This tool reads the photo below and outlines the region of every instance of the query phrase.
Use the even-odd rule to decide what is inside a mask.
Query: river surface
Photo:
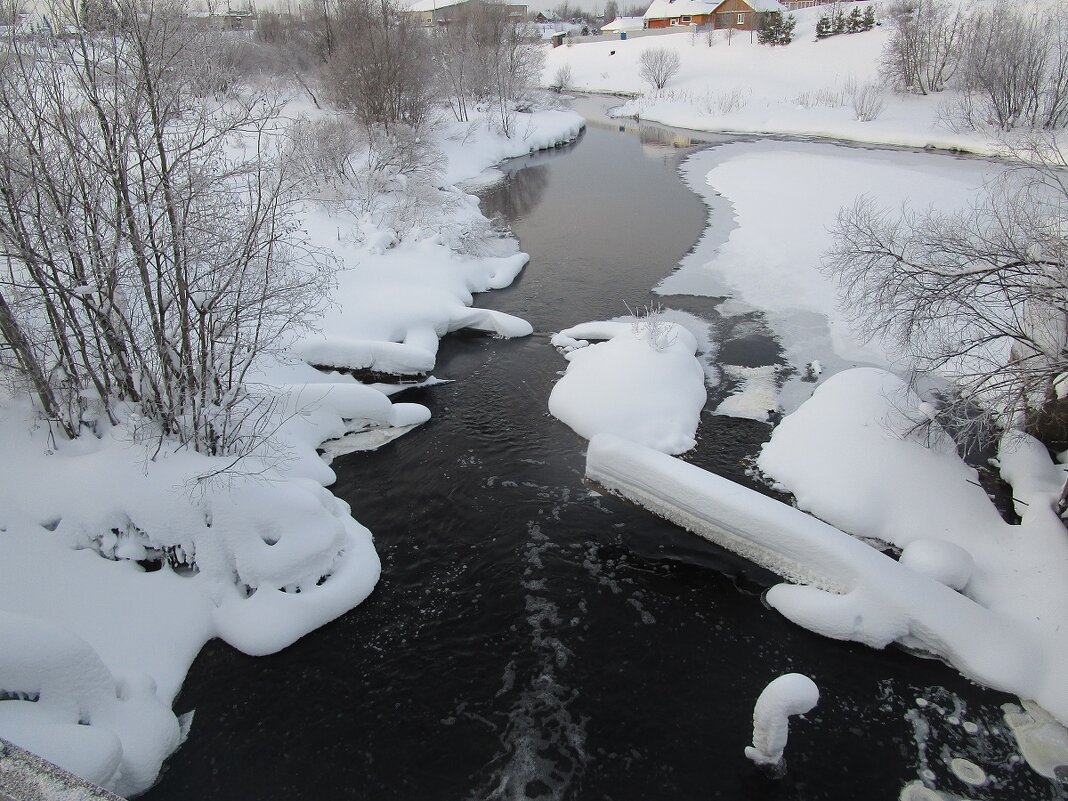
[[[506,181],[484,193],[483,208],[503,217],[532,259],[513,287],[477,297],[476,303],[525,317],[537,333],[515,341],[454,334],[443,342],[435,375],[453,382],[405,392],[400,398],[426,404],[434,415],[425,426],[379,450],[339,458],[334,492],[352,505],[354,516],[373,531],[383,564],[382,580],[367,602],[278,655],[252,658],[214,640],[197,658],[175,707],[196,712],[190,736],[146,800],[329,799],[440,801],[507,799],[650,801],[654,799],[895,799],[911,781],[974,800],[1057,798],[1056,790],[1021,763],[1001,722],[1000,704],[1014,699],[975,687],[940,662],[823,639],[796,627],[762,605],[761,594],[776,578],[583,482],[585,442],[547,413],[547,397],[566,362],[548,342],[552,333],[577,323],[622,315],[674,268],[709,223],[727,229],[678,178],[678,163],[696,147],[714,145],[655,127],[593,122],[607,100],[585,100],[592,123],[576,145],[505,164]],[[806,673],[822,688],[818,709],[792,723],[785,778],[769,779],[742,755],[751,738],[753,703],[766,682],[788,670]],[[692,462],[758,489],[745,469],[771,431],[765,423],[712,415],[729,385],[711,386]],[[781,353],[758,319],[719,318],[716,298],[664,298],[663,303],[707,320],[720,344],[715,358],[753,366],[777,363]],[[953,757],[967,758],[989,774],[982,787],[965,785],[949,768]]]

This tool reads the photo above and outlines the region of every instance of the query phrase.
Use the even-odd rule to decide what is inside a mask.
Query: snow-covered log
[[[857,641],[880,649],[895,641],[945,659],[971,680],[1036,700],[1058,718],[1068,720],[1068,697],[1060,683],[1048,680],[1058,669],[1033,635],[1006,616],[986,608],[940,582],[918,572],[845,533],[782,503],[677,459],[607,434],[592,439],[587,453],[587,478],[671,521],[796,583],[775,585],[765,595],[769,604],[793,621],[817,633],[837,639]]]

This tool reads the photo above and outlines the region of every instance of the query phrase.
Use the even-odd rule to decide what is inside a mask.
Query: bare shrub
[[[734,88],[720,92],[709,92],[699,99],[700,107],[708,114],[728,114],[743,109],[747,104],[746,91],[739,87]]]
[[[8,42],[0,75],[0,259],[0,330],[7,346],[0,358],[7,379],[33,391],[43,413],[73,438],[99,422],[115,423],[133,411],[144,435],[173,440],[207,454],[247,454],[264,442],[273,398],[252,388],[246,378],[262,356],[281,347],[289,333],[313,320],[329,279],[326,261],[311,250],[294,223],[297,198],[292,174],[268,141],[278,111],[265,95],[220,91],[219,73],[201,33],[191,29],[179,3],[119,1],[111,29],[91,32],[76,27],[63,39]],[[54,9],[62,20],[77,20],[77,6]]]
[[[824,269],[837,280],[844,305],[867,336],[879,336],[901,348],[921,374],[935,371],[951,377],[960,389],[943,414],[954,416],[954,427],[980,434],[1024,420],[1035,430],[1051,431],[1047,425],[1063,402],[1057,397],[1056,380],[1068,370],[1068,314],[1063,300],[1068,292],[1068,235],[1065,227],[1068,189],[1064,181],[1065,157],[1052,141],[1033,142],[1013,155],[1027,160],[1027,167],[1010,172],[971,208],[957,213],[913,212],[891,214],[866,197],[839,213],[834,230],[834,245],[824,258]],[[1057,439],[1068,439],[1068,432],[1062,424]]]
[[[852,105],[857,121],[872,121],[878,118],[885,107],[885,92],[878,83],[871,82],[853,88],[852,95]]]
[[[807,109],[823,107],[828,108],[837,108],[846,106],[850,103],[851,95],[846,89],[835,86],[803,91],[796,96],[793,100],[794,105]]]
[[[572,71],[570,65],[564,64],[559,66],[555,72],[552,80],[550,83],[550,88],[558,93],[563,91],[568,88],[572,80]]]
[[[629,305],[625,304],[631,317],[631,329],[633,334],[643,340],[657,352],[662,352],[673,346],[677,340],[678,334],[676,325],[664,319],[661,304],[637,305],[632,309]]]
[[[654,47],[643,50],[639,58],[639,76],[657,90],[663,89],[667,82],[678,73],[681,67],[681,60],[677,52],[663,47]]]
[[[1002,130],[1024,127],[1055,129],[1068,127],[1068,12],[1063,9],[1040,15],[997,6],[993,12],[976,11],[970,19],[967,42],[962,59],[960,82],[963,95],[956,109],[958,119],[971,128],[991,127]]]

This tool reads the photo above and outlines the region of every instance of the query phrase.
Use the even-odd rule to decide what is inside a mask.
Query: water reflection
[[[509,221],[523,219],[542,202],[549,180],[549,168],[543,165],[533,165],[508,174],[503,186],[495,187],[491,201],[482,203],[483,211],[494,216],[499,216]]]

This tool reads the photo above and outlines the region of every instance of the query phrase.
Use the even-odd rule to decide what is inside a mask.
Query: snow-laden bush
[[[662,306],[657,303],[647,305],[637,305],[632,309],[627,307],[631,317],[631,330],[634,336],[644,341],[657,352],[662,352],[673,346],[677,340],[679,330],[677,325],[664,319]]]

